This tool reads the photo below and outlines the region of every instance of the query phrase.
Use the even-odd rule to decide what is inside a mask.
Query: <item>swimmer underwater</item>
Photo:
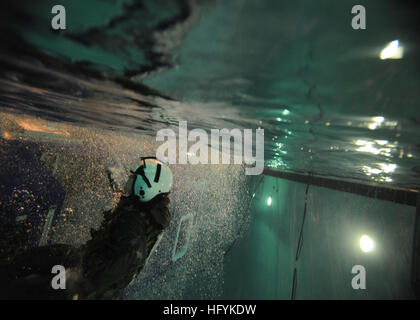
[[[128,183],[130,191],[128,196],[122,196],[114,209],[104,212],[104,219],[98,231],[91,229],[92,239],[80,247],[64,244],[56,244],[23,250],[18,250],[17,246],[22,243],[21,239],[12,238],[2,233],[0,242],[2,247],[6,245],[17,248],[9,252],[8,256],[0,256],[0,299],[68,300],[75,299],[119,299],[123,291],[143,268],[152,249],[162,231],[170,225],[171,217],[168,209],[169,201],[168,195],[172,186],[172,174],[170,168],[153,157],[141,158],[141,163],[132,171]],[[51,271],[54,265],[60,265],[66,268],[66,289],[53,289],[51,281],[54,276]],[[16,235],[16,229],[7,231]]]

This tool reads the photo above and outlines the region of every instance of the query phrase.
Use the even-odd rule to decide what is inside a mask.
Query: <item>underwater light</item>
[[[271,206],[272,202],[272,199],[270,195],[267,199],[267,205],[270,206]]]
[[[391,42],[381,51],[380,55],[380,59],[382,60],[389,59],[401,59],[403,56],[403,47],[400,47],[399,45],[399,41],[397,40],[395,40]]]
[[[368,128],[371,130],[375,130],[376,129],[378,125],[376,123],[372,123],[368,125]]]
[[[377,123],[381,123],[384,122],[385,118],[382,116],[375,116],[377,117],[373,117],[372,120]]]
[[[374,247],[374,243],[372,239],[368,236],[366,235],[362,235],[360,239],[360,246],[362,251],[366,253],[370,252],[372,251]]]

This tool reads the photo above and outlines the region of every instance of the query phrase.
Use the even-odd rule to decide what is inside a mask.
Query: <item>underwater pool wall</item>
[[[230,252],[225,261],[225,282],[223,298],[232,299],[411,299],[416,298],[412,285],[413,244],[416,207],[368,197],[350,193],[264,175],[263,182],[255,197],[250,209],[251,221],[250,228],[244,237]],[[352,280],[356,275],[351,269],[358,265],[364,266],[366,274],[366,289],[353,289]],[[367,235],[375,242],[372,252],[362,252],[360,245],[361,235]]]

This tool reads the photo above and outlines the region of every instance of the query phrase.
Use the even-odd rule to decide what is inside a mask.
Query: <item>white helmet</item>
[[[141,164],[136,167],[132,172],[135,176],[133,184],[133,193],[139,198],[141,202],[148,202],[160,194],[170,193],[173,177],[170,168],[166,165],[159,161],[154,157],[141,157]]]

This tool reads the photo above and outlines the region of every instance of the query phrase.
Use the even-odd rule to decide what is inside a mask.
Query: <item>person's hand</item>
[[[168,227],[171,220],[171,216],[168,208],[169,204],[169,199],[166,195],[162,197],[159,197],[153,205],[150,211],[155,221],[164,228]]]

